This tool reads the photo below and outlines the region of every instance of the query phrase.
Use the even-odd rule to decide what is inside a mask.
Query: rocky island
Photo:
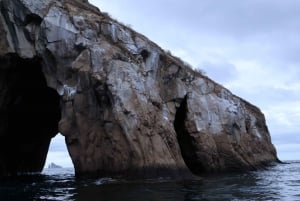
[[[48,166],[48,169],[59,169],[63,167],[61,166],[60,166],[52,162],[52,164],[51,162]]]
[[[272,143],[263,113],[255,106],[239,97],[201,73],[195,71],[183,61],[169,54],[147,38],[113,19],[86,1],[75,0],[0,0],[0,177],[12,175],[21,172],[32,172],[41,171],[44,165],[51,139],[59,132],[65,136],[67,147],[75,169],[76,176],[138,178],[170,177],[179,179],[209,173],[258,169],[278,160],[275,149]]]

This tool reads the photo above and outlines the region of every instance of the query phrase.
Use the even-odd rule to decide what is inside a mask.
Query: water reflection
[[[300,200],[300,193],[297,191],[300,186],[300,175],[298,170],[300,169],[300,163],[292,163],[290,164],[284,164],[272,167],[268,170],[253,172],[242,174],[235,174],[203,178],[202,180],[198,181],[174,182],[165,180],[155,181],[137,181],[133,182],[123,181],[117,181],[109,179],[91,180],[75,180],[72,170],[61,170],[45,172],[41,175],[31,175],[19,177],[15,180],[5,181],[0,181],[0,200],[55,200],[78,201],[111,201],[115,200],[132,201],[171,201],[182,200],[186,201],[203,200],[207,201],[230,200]]]

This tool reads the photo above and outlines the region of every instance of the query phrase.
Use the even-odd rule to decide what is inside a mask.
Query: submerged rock
[[[258,168],[278,160],[263,114],[258,108],[240,98],[202,74],[191,69],[187,64],[163,50],[144,36],[110,18],[86,1],[56,0],[0,0],[1,11],[0,22],[0,175],[3,176],[25,171],[37,171],[43,168],[51,137],[60,132],[65,136],[68,150],[73,162],[77,176],[150,178],[164,176],[175,178],[189,177],[193,174],[200,175],[209,172],[223,172]]]

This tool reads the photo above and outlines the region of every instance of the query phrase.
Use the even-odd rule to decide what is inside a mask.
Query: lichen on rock
[[[69,153],[72,159],[77,176],[141,178],[169,177],[176,178],[184,178],[207,173],[233,171],[258,168],[273,162],[278,161],[263,114],[258,108],[240,98],[202,74],[194,71],[181,60],[170,55],[144,36],[110,18],[86,1],[52,0],[43,1],[25,0],[0,0],[1,13],[0,19],[0,135],[2,139],[0,149],[0,176],[10,175],[21,172],[42,170],[51,138],[60,132],[65,136]],[[19,162],[21,153],[27,160]],[[24,111],[29,105],[36,109]],[[9,148],[19,146],[16,150]]]

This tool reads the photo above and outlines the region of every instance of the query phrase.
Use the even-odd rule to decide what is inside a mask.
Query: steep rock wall
[[[169,54],[140,34],[110,18],[86,1],[52,0],[37,1],[33,0],[0,0],[1,11],[0,20],[0,76],[5,77],[7,71],[14,73],[14,59],[30,62],[38,59],[38,65],[43,74],[47,86],[46,90],[54,89],[59,100],[59,106],[51,103],[45,103],[54,105],[52,111],[60,110],[59,121],[57,115],[52,115],[50,132],[38,131],[37,135],[48,139],[60,131],[66,138],[66,142],[77,176],[92,176],[133,177],[146,178],[164,176],[178,178],[189,177],[191,173],[200,174],[211,172],[232,171],[257,168],[277,160],[276,151],[272,144],[264,116],[259,109],[233,94],[229,91],[200,73],[194,71],[185,63]],[[0,81],[0,89],[7,92],[0,95],[1,120],[7,124],[13,124],[12,120],[7,120],[3,112],[12,113],[7,104],[11,104],[9,93],[15,89],[9,86],[10,80]],[[0,150],[0,174],[4,175],[12,172],[5,161],[7,153]],[[0,128],[2,137],[19,136],[16,132],[11,133],[6,128]],[[45,153],[40,159],[39,170],[43,167]],[[30,71],[31,66],[26,65],[23,70]],[[46,144],[43,149],[47,150],[49,139]],[[44,92],[36,91],[36,96]],[[37,125],[33,121],[31,128]],[[40,116],[47,116],[46,111]],[[22,168],[17,171],[28,171]],[[52,97],[47,93],[44,97]],[[10,142],[13,147],[15,142]]]

